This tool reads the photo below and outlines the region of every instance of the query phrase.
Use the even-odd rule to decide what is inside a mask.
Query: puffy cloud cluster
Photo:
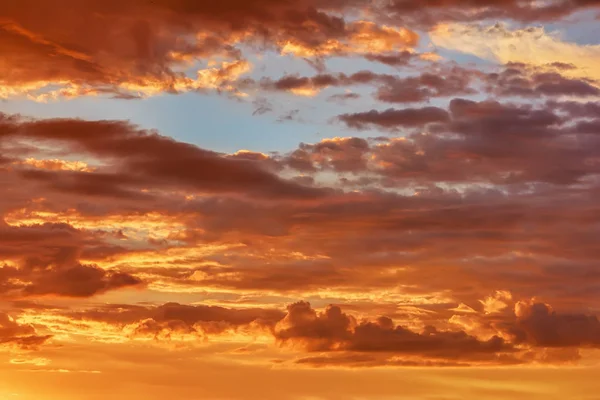
[[[596,159],[599,144],[595,134],[596,118],[593,112],[586,115],[567,115],[560,109],[568,104],[550,102],[540,107],[515,103],[502,103],[494,101],[479,102],[462,99],[452,99],[448,111],[433,107],[378,110],[338,116],[340,120],[352,128],[360,129],[372,127],[393,131],[416,128],[414,132],[400,139],[378,139],[370,145],[364,142],[360,155],[339,147],[330,149],[329,153],[341,163],[341,159],[363,160],[363,171],[384,175],[395,180],[412,179],[424,182],[478,182],[502,185],[532,182],[545,182],[555,184],[574,184],[598,173]],[[304,158],[311,159],[310,153],[324,154],[319,146],[306,146],[290,156],[290,161],[299,158],[301,154],[307,154]],[[307,162],[304,171],[316,167],[311,162]]]
[[[581,314],[560,314],[556,312],[547,304],[530,302],[518,302],[515,306],[515,313],[517,317],[516,325],[510,330],[516,342],[530,343],[536,346],[545,347],[600,347],[600,322],[596,316]]]
[[[425,327],[422,333],[414,332],[401,326],[396,326],[389,317],[381,317],[374,321],[357,322],[354,318],[344,313],[336,306],[330,306],[322,313],[318,313],[307,303],[302,302],[289,305],[287,316],[276,326],[275,337],[282,342],[301,343],[310,351],[342,351],[364,353],[386,353],[396,355],[419,355],[425,358],[458,359],[468,360],[471,356],[482,353],[492,355],[512,351],[511,347],[497,336],[484,342],[461,331],[439,331],[432,326]]]
[[[78,310],[46,309],[30,304],[21,304],[22,319],[35,321],[48,331],[91,339],[99,342],[116,343],[152,339],[157,345],[176,343],[194,346],[231,340],[242,344],[252,338],[262,338],[264,344],[277,343],[281,349],[293,352],[291,362],[316,366],[323,365],[373,366],[380,365],[504,365],[530,363],[556,363],[571,362],[579,357],[577,350],[600,347],[597,316],[576,313],[553,312],[549,305],[532,301],[512,301],[508,292],[497,292],[495,297],[510,303],[491,311],[487,306],[484,310],[463,305],[453,309],[440,310],[435,323],[441,327],[429,325],[419,327],[397,324],[389,317],[365,318],[345,312],[338,305],[330,305],[318,312],[307,302],[301,301],[288,305],[286,312],[273,308],[230,308],[215,306],[169,303],[153,306],[111,304]],[[5,315],[0,332],[3,344],[14,345],[22,349],[35,349],[53,335],[39,335],[30,324],[17,322]],[[575,349],[575,353],[569,353],[569,349]]]

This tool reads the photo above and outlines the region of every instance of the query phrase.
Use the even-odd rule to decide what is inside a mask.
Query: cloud
[[[383,52],[401,51],[407,48],[415,47],[419,43],[419,38],[418,34],[405,28],[397,28],[384,25],[380,26],[373,22],[367,21],[357,21],[346,24],[347,35],[344,41],[332,38],[316,46],[299,43],[292,38],[280,44],[282,54],[292,54],[299,57],[318,57],[335,55],[339,56],[357,54],[369,54]]]
[[[247,79],[239,83],[238,88],[242,90],[251,89],[272,92],[287,92],[298,96],[315,97],[326,89],[336,87],[373,86],[378,89],[372,94],[374,99],[383,103],[426,103],[435,98],[450,98],[456,96],[473,96],[490,95],[496,98],[504,98],[508,97],[521,99],[573,97],[594,99],[600,97],[600,90],[593,80],[586,78],[566,77],[564,72],[571,70],[560,63],[551,63],[538,66],[527,64],[510,62],[486,71],[449,64],[442,64],[421,68],[419,74],[403,75],[380,74],[365,70],[351,74],[337,73],[322,73],[312,76],[286,75],[278,79],[264,78],[257,80]],[[337,95],[332,99],[356,98],[359,94],[350,93],[351,88],[345,90],[349,93]]]
[[[315,356],[303,357],[296,360],[295,363],[302,366],[307,365],[313,367],[340,367],[357,368],[380,367],[384,366],[401,368],[406,367],[465,367],[470,365],[464,362],[453,361],[418,359],[411,359],[396,357],[391,357],[387,358],[377,354],[370,353],[341,353],[331,353],[321,356]]]
[[[594,111],[593,105],[550,102],[547,108],[486,101],[455,100],[450,103],[447,122],[431,124],[427,135],[413,133],[404,138],[336,138],[302,146],[285,156],[243,152],[227,155],[212,153],[138,130],[121,123],[50,120],[41,122],[6,117],[4,143],[30,138],[43,139],[44,149],[72,149],[70,156],[94,157],[86,163],[92,172],[34,169],[27,165],[14,164],[2,176],[10,190],[0,204],[10,225],[3,228],[3,257],[16,264],[38,266],[36,271],[20,276],[35,277],[31,291],[42,294],[41,280],[46,278],[54,293],[73,296],[77,288],[57,283],[71,267],[85,281],[92,278],[89,293],[100,293],[131,281],[112,279],[114,272],[127,273],[160,290],[199,290],[204,287],[246,291],[264,290],[278,292],[353,287],[360,281],[382,288],[389,284],[386,271],[392,267],[454,262],[456,267],[447,273],[481,285],[481,290],[494,291],[491,282],[506,283],[522,261],[511,253],[516,249],[530,255],[534,265],[551,265],[553,256],[584,263],[598,255],[592,240],[597,231],[589,224],[596,209],[577,190],[594,190],[583,185],[597,172],[595,135],[584,134],[572,143],[574,116]],[[419,281],[431,271],[426,267],[402,272],[403,279],[430,291],[459,283],[435,276]],[[205,156],[211,161],[206,166],[225,165],[223,175],[213,168],[211,174],[193,173],[177,164],[187,159],[201,171]],[[507,265],[489,277],[475,266],[501,263],[505,256]],[[309,178],[305,186],[279,176],[295,170]],[[21,292],[30,283],[7,279],[5,291]],[[571,235],[560,236],[551,228],[553,221],[563,221]],[[593,291],[593,284],[571,273],[559,279],[579,282]],[[542,270],[550,284],[560,271]],[[15,279],[16,271],[11,264],[2,270]],[[95,137],[78,137],[78,131],[97,132]],[[367,274],[365,265],[376,266],[378,274]],[[48,268],[63,259],[60,273]],[[540,195],[546,196],[542,207],[535,203]],[[282,189],[294,188],[293,192],[277,194]],[[328,242],[318,239],[324,236],[336,238]],[[480,185],[500,185],[496,188],[476,187]],[[11,157],[22,157],[15,149]],[[555,289],[553,297],[565,291]],[[459,185],[475,185],[468,190]]]
[[[515,342],[523,342],[542,347],[600,347],[600,322],[596,316],[581,314],[562,314],[555,312],[548,304],[529,302],[518,302],[515,304],[516,324],[509,332],[515,337]]]
[[[45,273],[35,282],[25,287],[23,292],[26,296],[31,295],[43,295],[48,294],[72,297],[88,297],[111,290],[139,285],[143,282],[140,279],[126,273],[118,272],[107,272],[98,267],[85,265],[76,265],[66,268]]]
[[[450,317],[450,324],[443,330],[427,325],[417,328],[398,325],[390,317],[363,318],[343,312],[339,306],[329,305],[322,311],[314,310],[308,302],[300,301],[289,305],[286,313],[274,308],[243,307],[239,308],[169,303],[158,306],[111,304],[80,309],[41,308],[24,306],[21,318],[27,320],[34,318],[49,331],[113,343],[152,339],[159,345],[164,342],[181,341],[191,346],[210,340],[216,341],[239,333],[238,340],[246,340],[252,336],[273,341],[281,346],[290,347],[302,356],[294,362],[310,365],[344,365],[356,367],[381,366],[453,366],[515,364],[530,362],[557,363],[573,360],[568,348],[597,347],[598,321],[596,317],[579,314],[557,314],[546,304],[523,301],[510,302],[515,305],[496,313],[479,313],[471,309],[468,315]],[[31,325],[16,323],[6,316],[0,333],[7,339],[2,343],[17,344],[22,348],[32,349],[52,336],[37,336]],[[303,356],[303,352],[321,353],[317,356]],[[466,330],[456,330],[457,324]],[[437,321],[442,322],[443,313]]]
[[[498,96],[510,96],[526,98],[532,97],[537,98],[541,97],[568,96],[582,98],[590,97],[597,98],[600,94],[600,90],[592,80],[584,79],[568,78],[562,75],[566,69],[549,64],[541,68],[535,68],[524,64],[514,63],[509,63],[504,70],[498,73],[492,73],[487,75],[483,80],[489,85],[487,91]]]
[[[557,18],[579,9],[598,6],[588,2],[562,2],[556,5],[540,5],[535,2],[486,2],[482,3],[428,2],[418,7],[403,1],[394,1],[385,5],[373,4],[363,0],[304,0],[292,3],[283,3],[270,0],[253,0],[244,4],[235,0],[226,1],[223,5],[198,5],[188,0],[175,2],[135,0],[124,5],[114,0],[91,5],[71,0],[62,0],[60,7],[46,4],[40,0],[27,1],[5,7],[0,24],[0,58],[3,74],[0,98],[24,96],[39,101],[82,96],[110,96],[124,100],[165,93],[217,91],[237,96],[246,96],[235,83],[252,68],[245,53],[252,50],[271,51],[303,58],[323,66],[323,58],[361,56],[369,60],[395,66],[405,66],[408,60],[436,61],[437,57],[431,53],[416,54],[412,49],[419,44],[419,34],[397,23],[409,26],[434,25],[443,21],[476,21],[500,15],[524,20]],[[503,61],[513,45],[537,47],[536,55],[529,59],[505,60],[536,63],[558,54],[569,54],[570,61],[580,67],[568,72],[574,76],[581,73],[594,74],[594,48],[568,44],[550,36],[532,30],[514,31],[512,35],[522,39],[510,44],[506,28],[475,28],[458,25],[438,25],[431,35],[436,44],[478,53],[497,42],[491,54]],[[64,30],[78,30],[78,37],[64,37]],[[357,20],[355,16],[362,12],[368,20]],[[64,8],[73,9],[73,15],[60,12]],[[480,45],[474,37],[487,37]],[[460,34],[458,39],[452,37],[454,28]],[[529,50],[511,53],[532,54]],[[469,43],[459,42],[468,36]],[[32,9],[40,10],[33,14],[27,12]]]
[[[419,61],[437,62],[441,60],[441,56],[435,53],[430,52],[424,53],[419,53],[409,50],[402,50],[404,51],[392,52],[369,53],[364,56],[365,59],[374,62],[382,63],[383,64],[394,67],[408,67],[412,62]]]
[[[384,4],[380,11],[391,20],[410,21],[414,24],[418,24],[428,27],[440,22],[455,21],[469,22],[484,20],[497,20],[501,19],[525,22],[556,20],[581,10],[591,9],[599,6],[598,0],[565,0],[549,1],[523,0],[507,0],[503,1],[493,0],[469,0],[465,1],[455,0],[426,0],[417,4],[409,0],[393,0]]]
[[[173,4],[163,1],[148,2],[140,0],[122,4],[112,0],[102,4],[84,5],[72,0],[64,0],[61,7],[48,6],[37,0],[28,1],[5,8],[0,27],[1,62],[4,70],[0,98],[23,96],[39,101],[82,96],[110,96],[123,99],[131,99],[163,93],[177,93],[191,91],[224,93],[235,96],[249,95],[239,88],[252,67],[245,53],[253,50],[272,51],[307,59],[323,71],[325,57],[359,57],[397,67],[420,61],[440,61],[434,53],[417,53],[412,49],[419,44],[419,35],[411,29],[394,25],[399,22],[418,26],[428,19],[428,25],[447,20],[480,20],[500,11],[509,18],[517,15],[526,19],[536,15],[542,18],[552,18],[580,8],[593,7],[597,4],[565,2],[555,6],[539,6],[533,3],[522,6],[517,2],[470,3],[466,5],[452,2],[430,2],[419,7],[398,0],[383,6],[360,0],[345,2],[334,0],[304,0],[293,3],[279,3],[268,0],[254,0],[246,4],[231,0],[225,6],[197,5],[187,0]],[[509,31],[504,27],[486,28],[452,24],[439,24],[431,33],[434,43],[442,47],[456,48],[485,57],[493,57],[503,62],[516,61],[534,64],[552,62],[555,54],[569,54],[567,62],[578,67],[564,71],[570,77],[595,76],[594,46],[581,46],[565,43],[551,35],[533,30]],[[529,51],[511,52],[514,45],[537,48],[535,57],[512,59],[506,54],[533,54]],[[64,38],[63,29],[80,30],[77,38]],[[313,95],[316,88],[295,88],[297,94]],[[370,20],[356,20],[358,11],[365,11]],[[62,6],[73,10],[77,18],[60,12]],[[28,9],[44,10],[29,16]],[[511,35],[516,38],[513,43],[507,38]],[[460,42],[468,35],[469,43]],[[475,37],[485,37],[480,44]],[[391,18],[396,13],[403,18]]]
[[[327,98],[328,101],[342,103],[349,100],[353,100],[357,99],[361,97],[361,95],[357,93],[353,93],[349,92],[351,93],[340,93],[332,95]]]
[[[596,80],[600,80],[600,45],[582,45],[574,43],[566,42],[556,33],[547,33],[543,27],[533,27],[511,30],[506,25],[498,24],[490,26],[452,23],[439,25],[430,32],[430,38],[436,46],[475,55],[481,58],[497,61],[503,64],[514,62],[539,66],[559,62],[571,64],[576,67],[561,71],[568,77],[575,78],[590,78]]]
[[[5,313],[0,313],[0,345],[16,347],[17,348],[27,350],[35,349],[51,338],[51,335],[38,335],[34,327],[27,324],[21,324]]]
[[[337,118],[351,128],[358,129],[365,129],[371,126],[384,129],[393,129],[401,127],[419,127],[431,123],[447,121],[449,117],[447,112],[441,108],[433,107],[424,107],[425,108],[388,109],[384,111],[370,110],[372,111],[341,115]]]
[[[140,306],[120,304],[109,304],[81,309],[65,310],[61,309],[39,310],[37,315],[25,313],[26,316],[33,315],[36,319],[64,332],[107,342],[121,342],[142,339],[153,339],[160,342],[181,340],[200,343],[206,338],[238,331],[245,331],[256,334],[267,334],[279,320],[283,319],[284,313],[274,308],[269,309],[253,308],[227,308],[218,306],[196,305],[186,305],[172,302],[156,306]]]
[[[14,141],[30,139],[52,143],[59,147],[63,146],[79,151],[88,156],[104,159],[113,163],[113,168],[99,169],[93,173],[70,171],[22,170],[20,175],[26,179],[39,182],[54,190],[80,194],[103,194],[116,197],[146,197],[140,189],[149,184],[171,187],[181,185],[193,190],[235,192],[239,190],[266,193],[270,196],[320,196],[322,191],[312,188],[304,187],[284,180],[248,160],[226,158],[217,153],[179,142],[152,132],[143,131],[123,121],[101,121],[95,122],[70,119],[61,119],[37,121],[2,115],[0,119],[0,141]],[[117,168],[125,172],[113,172]]]
[[[598,145],[595,134],[597,122],[588,118],[593,117],[594,103],[581,103],[576,106],[569,103],[550,103],[546,106],[532,107],[528,105],[487,101],[480,102],[457,98],[451,100],[448,111],[432,107],[420,109],[393,109],[342,115],[338,118],[351,128],[362,129],[373,127],[392,131],[404,128],[418,127],[426,131],[413,133],[401,138],[376,138],[364,143],[359,149],[352,146],[341,148],[342,142],[349,144],[358,139],[326,140],[317,145],[302,145],[285,159],[289,166],[303,172],[333,170],[339,173],[352,171],[356,174],[365,173],[372,179],[382,175],[396,181],[445,182],[484,182],[494,184],[513,184],[536,181],[563,185],[576,183],[594,175],[597,170],[594,154]],[[571,142],[571,135],[576,135],[579,139]],[[346,163],[353,163],[354,167],[346,167]],[[567,115],[563,111],[573,112]]]
[[[408,66],[415,56],[415,54],[407,50],[391,54],[371,53],[365,55],[365,59],[370,61],[379,62],[387,65],[394,66]]]
[[[101,3],[85,4],[72,0],[62,0],[60,5],[50,5],[40,0],[28,0],[4,8],[0,23],[0,65],[3,71],[0,97],[26,96],[39,101],[88,95],[106,95],[126,99],[163,93],[216,90],[241,95],[230,83],[251,69],[241,49],[254,48],[271,50],[300,57],[319,57],[403,49],[416,45],[419,36],[406,28],[382,25],[372,21],[345,21],[343,16],[348,12],[355,12],[367,3],[361,0],[342,2],[335,0],[304,0],[292,3],[283,3],[270,0],[254,0],[247,2],[229,0],[222,4],[198,4],[189,0],[173,2],[135,0],[126,4],[113,0]],[[66,30],[79,32],[76,37],[63,35]],[[63,9],[73,10],[73,14],[64,14]],[[213,63],[221,64],[219,68],[212,68]]]
[[[0,113],[0,345],[8,391],[27,398],[80,396],[67,391],[84,386],[99,397],[265,397],[291,398],[395,396],[400,389],[412,396],[444,396],[459,377],[459,396],[512,398],[544,396],[551,392],[593,392],[593,374],[600,346],[600,246],[600,101],[597,45],[572,44],[549,28],[527,26],[542,21],[572,29],[580,15],[586,25],[600,4],[597,0],[425,0],[421,1],[319,0],[219,0],[132,0],[128,1],[24,0],[6,3],[0,11],[0,98],[10,101],[60,101],[81,96],[99,96],[102,103],[189,92],[225,96],[257,118],[283,129],[299,122],[303,143],[276,148],[253,146],[224,153],[186,143],[128,121],[30,117]],[[403,367],[406,380],[391,389],[385,370]],[[573,382],[555,378],[571,369],[534,367],[580,365]],[[353,374],[340,391],[331,383],[350,376],[343,368],[377,368]],[[131,384],[117,389],[96,379],[114,376]],[[520,378],[506,385],[482,384],[481,378],[497,380],[506,375]],[[238,385],[221,385],[234,374],[246,378]],[[63,385],[56,385],[44,372],[60,372]],[[71,380],[69,372],[103,372]],[[468,62],[457,51],[491,62]],[[568,33],[586,37],[588,25]],[[65,104],[56,106],[67,116],[75,110]],[[194,376],[204,377],[201,392]]]
[[[417,333],[400,326],[396,326],[390,318],[380,317],[374,322],[369,321],[357,322],[355,318],[343,313],[339,307],[331,306],[321,313],[317,313],[306,301],[289,305],[287,315],[275,328],[275,337],[282,343],[299,343],[305,346],[308,351],[346,351],[360,353],[381,353],[417,355],[433,358],[468,359],[471,354],[483,353],[492,354],[512,351],[511,347],[498,337],[482,342],[462,332],[439,331],[433,327],[426,327],[422,333]]]
[[[424,72],[419,75],[402,77],[386,74],[378,74],[365,70],[349,75],[341,73],[337,74],[321,74],[310,77],[305,77],[294,75],[288,75],[276,80],[264,78],[257,82],[261,89],[271,91],[284,91],[301,96],[314,97],[327,87],[347,87],[359,85],[374,85],[379,87],[373,98],[388,103],[421,103],[436,97],[448,97],[458,95],[477,94],[475,90],[469,86],[474,76],[472,72],[465,69],[453,68],[444,73],[440,71]],[[353,93],[347,93],[345,97],[352,97]],[[246,81],[245,85],[251,85],[250,81]]]
[[[334,353],[324,359],[299,361],[303,365],[345,364],[350,366],[395,365],[501,364],[557,361],[531,338],[511,342],[520,328],[510,302],[537,296],[576,315],[595,306],[599,288],[595,263],[597,257],[597,135],[590,133],[598,104],[555,100],[532,104],[456,99],[434,111],[444,117],[438,121],[407,117],[422,109],[397,109],[393,115],[410,130],[402,137],[340,137],[302,144],[288,153],[241,151],[230,154],[215,153],[143,130],[122,121],[41,120],[3,114],[0,124],[0,143],[8,161],[2,164],[1,184],[8,189],[0,201],[3,222],[0,231],[0,294],[10,301],[58,301],[66,309],[23,308],[18,320],[56,328],[84,338],[120,343],[153,339],[177,345],[203,343],[204,339],[247,341],[254,335],[295,345],[294,360],[304,359],[306,350]],[[95,307],[90,302],[145,294],[175,300],[178,304]],[[343,304],[322,313],[307,305],[286,313],[276,306],[298,299],[310,300],[314,304]],[[193,296],[204,296],[206,304],[184,304]],[[510,287],[512,298],[499,291]]]
[[[11,297],[18,296],[30,296],[51,295],[73,297],[86,297],[116,289],[140,285],[141,280],[127,273],[116,271],[106,271],[96,266],[80,264],[78,260],[85,241],[88,246],[99,245],[101,241],[66,224],[48,224],[25,226],[8,226],[0,224],[0,256],[5,260],[15,260],[18,264],[18,268],[6,264],[0,270],[4,282],[0,287],[0,295]]]
[[[425,102],[435,97],[449,97],[453,96],[475,94],[477,92],[469,86],[473,76],[467,70],[455,69],[444,74],[424,73],[419,76],[393,80],[388,80],[387,84],[380,87],[375,95],[377,100],[387,103],[416,103]]]
[[[2,295],[11,297],[30,296],[44,296],[89,297],[117,289],[142,286],[142,280],[132,271],[123,271],[122,267],[104,267],[97,263],[122,254],[161,245],[152,241],[157,231],[153,230],[145,242],[140,243],[138,231],[143,225],[125,222],[122,217],[123,210],[144,225],[149,220],[141,217],[165,208],[175,211],[195,196],[220,193],[228,197],[242,194],[272,199],[286,197],[290,201],[303,201],[329,195],[330,191],[300,184],[277,175],[278,164],[265,155],[240,152],[232,155],[219,154],[142,130],[123,122],[113,121],[88,122],[74,119],[37,120],[2,114],[0,118],[0,146],[4,147],[11,161],[2,171],[2,185],[13,187],[0,202],[0,210],[8,222],[0,221],[0,259],[7,263],[0,270],[3,279],[0,289]],[[88,162],[70,161],[53,158],[45,162],[44,152],[56,154],[75,153]],[[112,223],[122,224],[133,237],[131,241],[122,229],[113,230]],[[44,209],[39,218],[34,210],[22,212],[27,205]],[[176,233],[167,231],[160,237],[177,241]],[[59,215],[70,214],[68,220],[78,225],[77,229]],[[186,193],[177,200],[168,193]],[[103,226],[111,232],[100,230],[97,226]],[[22,143],[35,143],[36,147]]]
[[[336,74],[321,74],[310,77],[304,77],[296,75],[287,75],[277,80],[273,80],[269,78],[263,78],[258,83],[261,89],[272,91],[287,91],[297,95],[312,97],[316,95],[322,90],[328,87],[336,87],[356,85],[373,84],[383,82],[393,81],[395,77],[383,74],[377,74],[364,70],[353,74],[347,75],[342,73]]]

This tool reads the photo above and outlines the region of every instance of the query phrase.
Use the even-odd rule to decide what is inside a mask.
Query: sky
[[[163,400],[390,400],[599,399],[600,337],[600,1],[596,0],[223,0],[0,0],[0,400]]]

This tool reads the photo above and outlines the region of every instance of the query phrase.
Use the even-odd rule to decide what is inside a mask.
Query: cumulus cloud
[[[536,346],[545,347],[600,347],[600,322],[596,316],[583,314],[569,313],[557,313],[548,304],[531,302],[516,302],[515,307],[515,312],[517,319],[515,326],[509,332],[515,336],[515,341],[530,343]]]
[[[288,306],[288,315],[275,327],[275,337],[283,343],[298,343],[305,346],[310,351],[343,351],[361,353],[387,353],[395,355],[418,355],[431,358],[468,360],[472,354],[485,353],[495,357],[496,353],[510,352],[512,347],[497,337],[483,342],[460,331],[439,331],[433,327],[429,326],[419,333],[397,325],[389,318],[381,317],[374,321],[365,321],[357,322],[355,318],[344,313],[336,306],[330,306],[324,312],[319,313],[312,309],[308,303],[300,302]]]

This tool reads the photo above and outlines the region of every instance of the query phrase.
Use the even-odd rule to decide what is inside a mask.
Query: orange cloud
[[[16,321],[10,316],[4,313],[0,313],[0,345],[5,345],[14,346],[21,349],[33,349],[41,345],[52,337],[49,335],[37,335],[35,328],[31,325],[25,324],[21,324]]]
[[[319,124],[320,139],[295,146],[219,152],[186,143],[128,121],[75,119],[68,103],[58,106],[67,117],[47,119],[0,113],[0,377],[0,397],[33,400],[122,400],[178,398],[267,399],[409,398],[535,399],[553,397],[584,398],[596,390],[600,352],[599,293],[600,91],[594,72],[598,46],[569,43],[543,28],[486,26],[490,19],[522,23],[553,21],[572,30],[564,17],[600,6],[597,0],[534,1],[524,0],[389,0],[221,0],[104,0],[4,1],[0,10],[0,99],[57,102],[82,96],[127,99],[192,92],[225,96],[252,108],[248,112],[265,122],[272,116],[285,123]],[[473,54],[498,64],[466,63],[451,52],[437,53],[435,46]],[[10,109],[30,107],[18,101]]]
[[[193,347],[244,345],[257,340],[269,355],[261,364],[282,356],[282,365],[313,366],[428,366],[587,362],[585,352],[596,349],[594,315],[583,312],[594,304],[596,247],[595,204],[589,194],[594,188],[596,142],[589,134],[596,110],[595,103],[549,101],[534,107],[503,102],[453,99],[448,106],[394,110],[384,127],[407,129],[406,137],[334,137],[311,144],[303,143],[290,153],[216,153],[117,121],[43,120],[4,115],[0,121],[0,144],[5,150],[0,180],[9,189],[0,201],[3,220],[0,230],[0,297],[15,304],[11,311],[18,325],[35,326],[34,336],[54,335],[51,343],[152,343],[172,349],[189,345]],[[532,318],[514,310],[514,303],[540,295],[560,311],[538,310]],[[583,333],[564,332],[562,325],[573,319]],[[68,152],[70,160],[86,160],[84,165],[46,155]],[[544,323],[565,337],[544,337]],[[373,126],[387,111],[367,113]],[[586,138],[585,146],[566,140],[573,137]],[[106,302],[115,306],[99,307],[94,302]],[[274,341],[293,345],[276,348]],[[316,309],[296,300],[309,300]],[[295,304],[285,313],[283,304]],[[292,179],[299,174],[311,180]],[[307,351],[327,353],[306,355]]]
[[[111,0],[102,4],[85,4],[72,0],[65,0],[61,7],[54,7],[39,0],[29,0],[5,7],[0,24],[0,96],[4,98],[23,96],[39,101],[90,95],[107,95],[119,98],[131,98],[167,92],[181,92],[199,90],[224,90],[240,95],[231,82],[250,69],[240,48],[266,45],[271,49],[301,57],[307,57],[385,51],[414,46],[419,38],[414,32],[404,28],[395,28],[369,21],[347,22],[336,14],[356,10],[361,4],[347,4],[326,0],[304,0],[294,3],[282,3],[269,0],[254,0],[250,2],[227,1],[225,5],[205,4],[199,5],[187,0],[176,2],[135,0],[126,4]],[[207,63],[209,67],[190,74],[189,70],[199,63]],[[80,32],[77,36],[64,37],[65,30]],[[212,60],[222,64],[220,69],[212,69]],[[65,7],[73,10],[73,15],[60,11]],[[32,8],[40,12],[28,13]]]
[[[379,26],[373,22],[365,21],[357,21],[348,24],[347,30],[348,34],[344,41],[336,39],[329,39],[315,47],[310,45],[296,42],[292,39],[279,43],[282,54],[290,54],[300,57],[314,57],[336,55],[344,55],[376,53],[398,51],[414,47],[418,44],[419,37],[417,33],[404,28],[396,28],[383,25]]]

